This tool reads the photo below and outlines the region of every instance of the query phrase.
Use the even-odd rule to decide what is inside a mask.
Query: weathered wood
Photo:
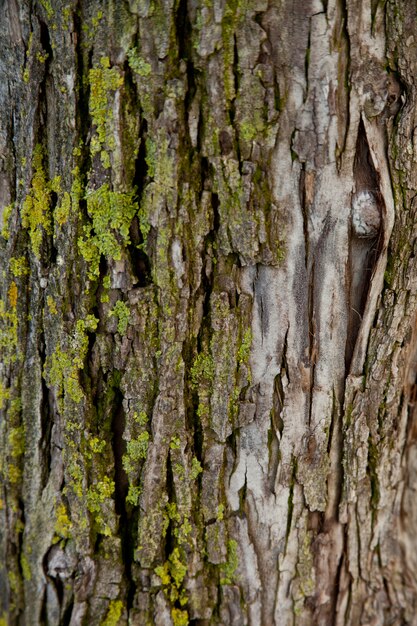
[[[0,262],[0,476],[0,624],[66,624],[247,625],[415,624],[417,515],[415,503],[416,299],[416,122],[417,31],[414,3],[400,0],[269,2],[262,0],[189,1],[1,0],[0,5]]]

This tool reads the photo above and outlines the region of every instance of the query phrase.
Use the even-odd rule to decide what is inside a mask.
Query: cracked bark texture
[[[0,625],[97,625],[348,625],[417,624],[416,391],[417,369],[416,158],[415,154],[417,50],[415,3],[410,0],[195,0],[0,0],[0,207],[2,215],[0,293]]]

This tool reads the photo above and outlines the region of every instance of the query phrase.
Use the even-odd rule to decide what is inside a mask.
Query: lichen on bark
[[[164,624],[306,624],[413,623],[415,608],[414,404],[415,400],[415,157],[412,144],[415,122],[415,17],[410,3],[372,1],[269,3],[264,0],[115,2],[6,0],[0,30],[0,352],[0,624]]]

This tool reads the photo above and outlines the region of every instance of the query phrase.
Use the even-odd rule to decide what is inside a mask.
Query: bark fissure
[[[182,626],[187,624],[298,625],[413,623],[416,603],[414,428],[416,271],[414,250],[415,198],[415,18],[411,4],[366,1],[270,3],[110,2],[105,11],[97,1],[41,2],[33,7],[7,0],[0,33],[0,197],[1,229],[0,324],[0,469],[4,506],[0,506],[0,618],[11,624],[148,624]]]

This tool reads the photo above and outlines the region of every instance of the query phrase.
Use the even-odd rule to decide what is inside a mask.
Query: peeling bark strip
[[[187,1],[3,0],[0,4],[0,481],[0,625],[157,625],[414,625],[417,605],[415,414],[417,376],[416,129],[417,28],[414,2],[359,0],[271,2],[264,0]]]

